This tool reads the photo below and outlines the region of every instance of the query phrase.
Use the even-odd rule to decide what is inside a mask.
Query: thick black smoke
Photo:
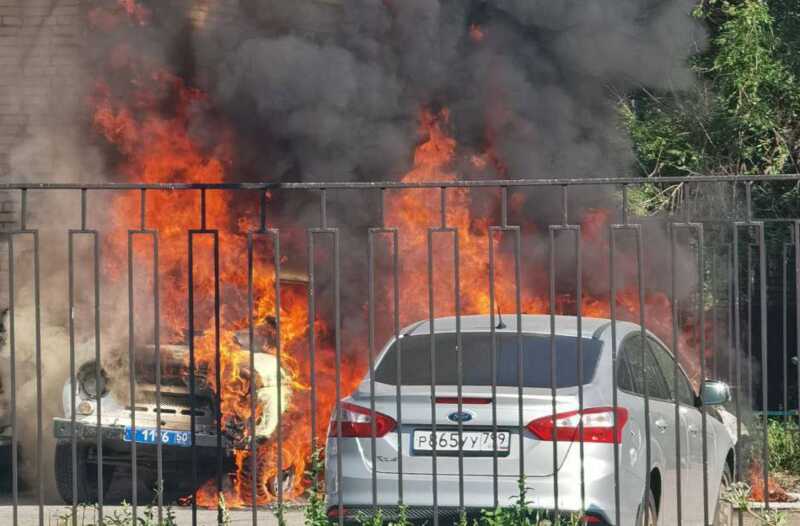
[[[507,178],[610,177],[624,175],[632,164],[630,142],[618,123],[618,96],[640,88],[681,88],[693,81],[686,59],[704,45],[704,30],[690,15],[691,0],[540,1],[530,0],[345,0],[341,2],[288,2],[280,0],[241,0],[240,17],[235,23],[211,23],[196,32],[193,42],[198,64],[211,72],[207,87],[214,98],[234,119],[243,139],[258,147],[252,161],[270,166],[264,177],[298,180],[376,180],[394,178],[408,168],[416,137],[414,132],[420,108],[449,107],[453,132],[463,148],[479,152],[491,145],[508,168]]]

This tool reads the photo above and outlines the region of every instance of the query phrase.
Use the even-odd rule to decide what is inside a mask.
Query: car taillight
[[[541,440],[550,441],[580,441],[598,443],[620,443],[622,439],[622,432],[628,419],[628,412],[625,408],[617,407],[616,412],[616,425],[615,427],[614,409],[610,407],[600,407],[568,412],[545,416],[532,421],[527,426],[529,431]]]
[[[341,405],[341,438],[368,438],[373,436],[372,423],[374,418],[375,424],[375,437],[380,438],[391,432],[396,428],[396,424],[395,420],[388,416],[354,404],[343,402]],[[330,436],[334,437],[338,436],[339,428],[339,424],[336,420],[336,414],[334,409],[333,419],[331,423]]]

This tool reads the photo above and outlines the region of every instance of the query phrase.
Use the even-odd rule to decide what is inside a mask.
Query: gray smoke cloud
[[[238,117],[235,121],[245,136],[251,134],[273,166],[284,168],[269,176],[325,180],[393,178],[407,169],[416,137],[413,132],[420,107],[447,106],[451,111],[453,132],[461,145],[481,151],[490,142],[507,166],[509,178],[545,178],[619,176],[628,171],[632,161],[630,142],[619,124],[615,96],[640,88],[682,88],[694,81],[686,60],[705,45],[704,28],[690,16],[692,1],[622,0],[610,4],[579,0],[556,2],[519,0],[465,1],[439,0],[348,0],[337,7],[330,2],[286,2],[270,0],[244,0],[241,5],[243,17],[239,24],[209,27],[198,35],[196,49],[213,72],[208,89],[226,110]]]

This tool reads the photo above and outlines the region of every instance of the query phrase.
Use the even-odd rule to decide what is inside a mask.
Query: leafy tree
[[[710,34],[710,47],[693,59],[692,66],[699,78],[694,89],[681,92],[672,91],[657,93],[643,89],[622,104],[622,115],[631,135],[640,172],[655,181],[632,194],[632,203],[638,212],[647,213],[673,208],[688,200],[699,202],[706,210],[711,205],[719,213],[729,209],[736,197],[709,186],[699,196],[700,189],[688,190],[682,185],[669,186],[655,183],[658,177],[706,174],[772,174],[800,172],[800,10],[795,0],[738,0],[734,1],[706,0],[693,13],[707,22]],[[759,216],[777,215],[795,217],[800,211],[800,192],[795,184],[771,184],[754,187],[754,208]]]

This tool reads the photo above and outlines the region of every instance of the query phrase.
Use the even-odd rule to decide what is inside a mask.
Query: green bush
[[[771,420],[768,425],[768,433],[767,438],[768,442],[769,464],[769,468],[771,472],[778,471],[788,472],[800,475],[800,429],[797,423],[793,421],[786,422],[775,420]]]

